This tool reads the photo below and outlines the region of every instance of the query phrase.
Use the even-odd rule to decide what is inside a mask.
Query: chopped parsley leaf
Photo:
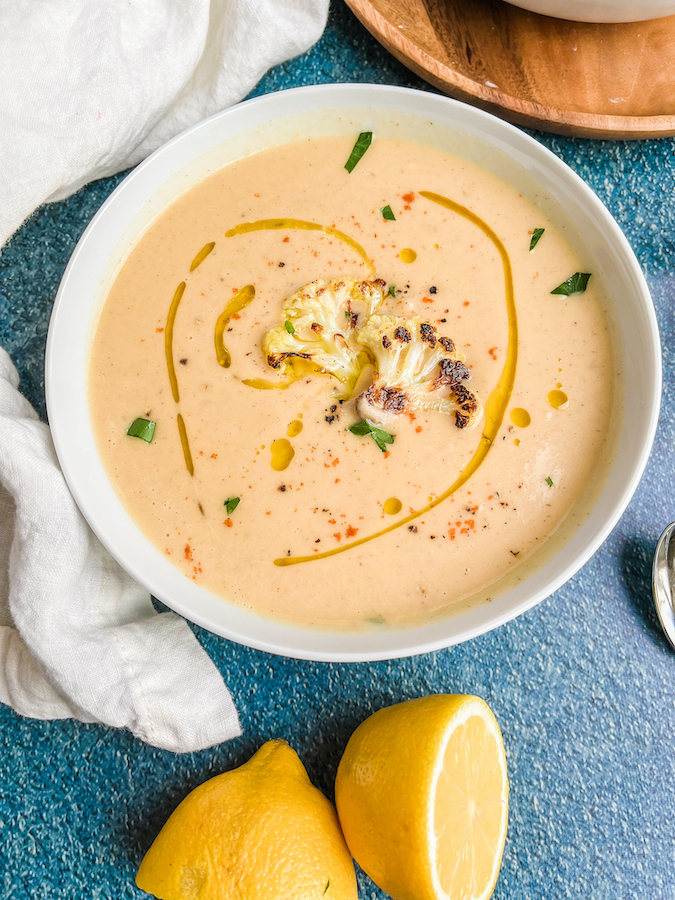
[[[545,229],[543,228],[535,228],[532,234],[529,250],[532,251],[535,247],[544,233]]]
[[[385,207],[381,208],[381,212],[384,220],[395,221],[395,216],[390,205],[386,205]]]
[[[295,330],[293,325],[289,320],[285,320],[284,326],[286,330],[289,334],[294,334]]]
[[[388,291],[391,296],[394,297],[396,296],[396,289],[394,285],[389,285]]]
[[[547,476],[545,480],[548,486],[551,487],[555,485],[550,477],[550,476]]]
[[[224,503],[226,510],[228,515],[232,514],[242,500],[238,497],[233,497],[227,499]]]
[[[371,436],[381,451],[386,452],[387,448],[386,444],[393,444],[395,437],[394,435],[378,428],[366,420],[364,420],[349,427],[349,431],[358,436]]]
[[[139,438],[149,443],[152,441],[155,432],[156,424],[155,422],[144,418],[136,418],[126,431],[127,435]]]
[[[350,174],[363,156],[371,144],[372,140],[372,132],[361,132],[344,167]]]
[[[589,280],[592,274],[588,273],[582,273],[575,273],[549,293],[556,295],[564,295],[568,296],[574,294],[583,293],[586,289]]]

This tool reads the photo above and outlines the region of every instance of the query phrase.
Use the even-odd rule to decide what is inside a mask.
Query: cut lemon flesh
[[[457,695],[432,695],[382,709],[361,724],[351,737],[337,771],[336,804],[345,839],[356,861],[393,900],[488,900],[498,879],[508,820],[508,786],[505,754],[499,727],[487,704],[477,697]]]
[[[432,877],[436,884],[438,895],[456,900],[484,900],[492,894],[497,878],[505,839],[508,813],[508,788],[505,756],[500,734],[493,717],[480,708],[472,712],[468,703],[465,707],[467,718],[448,730],[446,748],[439,753],[436,781],[431,793],[433,824],[431,847],[431,861]]]

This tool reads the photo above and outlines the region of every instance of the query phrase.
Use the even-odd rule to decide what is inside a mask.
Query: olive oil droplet
[[[406,248],[400,251],[399,256],[402,262],[410,264],[414,262],[417,258],[417,252],[410,248]]]
[[[383,505],[383,509],[386,514],[392,515],[396,515],[401,511],[402,507],[402,502],[397,498],[392,497],[387,500]]]
[[[303,423],[296,419],[289,424],[287,431],[287,437],[294,437],[301,433],[303,429]]]
[[[520,439],[516,438],[515,440],[514,438],[514,444],[515,446],[519,446],[521,442]]]
[[[531,417],[527,410],[520,408],[515,408],[511,410],[510,417],[513,424],[520,428],[524,428],[530,425],[531,421]]]
[[[284,438],[273,441],[270,448],[272,454],[271,465],[275,471],[280,471],[284,470],[290,465],[295,453],[289,441]]]
[[[569,402],[568,396],[562,390],[551,390],[548,395],[548,401],[551,406],[556,409],[566,409]]]

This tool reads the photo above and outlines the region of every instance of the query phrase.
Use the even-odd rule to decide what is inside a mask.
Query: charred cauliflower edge
[[[463,358],[450,338],[438,334],[436,327],[420,317],[405,318],[393,315],[377,315],[386,295],[386,284],[381,278],[372,281],[343,277],[329,281],[317,280],[306,285],[285,300],[282,307],[283,323],[271,329],[263,340],[262,348],[270,367],[284,374],[298,374],[297,364],[332,375],[342,384],[341,395],[345,398],[351,396],[364,366],[369,363],[374,366],[373,383],[356,399],[356,409],[364,418],[377,422],[399,414],[422,410],[452,415],[458,428],[474,427],[480,416],[481,408],[476,396],[465,386],[471,376]]]

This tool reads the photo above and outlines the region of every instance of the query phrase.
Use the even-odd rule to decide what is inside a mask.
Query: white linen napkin
[[[66,197],[86,183],[133,165],[181,130],[245,96],[268,68],[307,50],[320,36],[326,21],[329,0],[16,0],[0,5],[0,247],[40,204]],[[177,752],[196,751],[240,734],[237,712],[220,675],[184,621],[173,613],[156,614],[147,591],[139,587],[104,550],[78,511],[60,471],[48,430],[18,391],[18,375],[6,352],[0,348],[0,700],[24,715],[42,719],[69,717],[127,728],[145,742]]]
[[[155,746],[179,752],[198,750],[241,734],[236,709],[220,675],[184,620],[173,613],[156,614],[147,591],[135,583],[108,554],[86,524],[69,492],[56,459],[48,427],[40,422],[30,403],[17,391],[19,377],[6,352],[0,347],[0,601],[0,699],[22,715],[42,719],[73,717],[83,721],[128,728],[139,738]]]
[[[135,164],[180,131],[246,96],[269,68],[305,51],[317,41],[325,27],[329,0],[65,0],[14,0],[0,4],[0,246],[41,203],[64,198],[92,180],[106,176]]]

